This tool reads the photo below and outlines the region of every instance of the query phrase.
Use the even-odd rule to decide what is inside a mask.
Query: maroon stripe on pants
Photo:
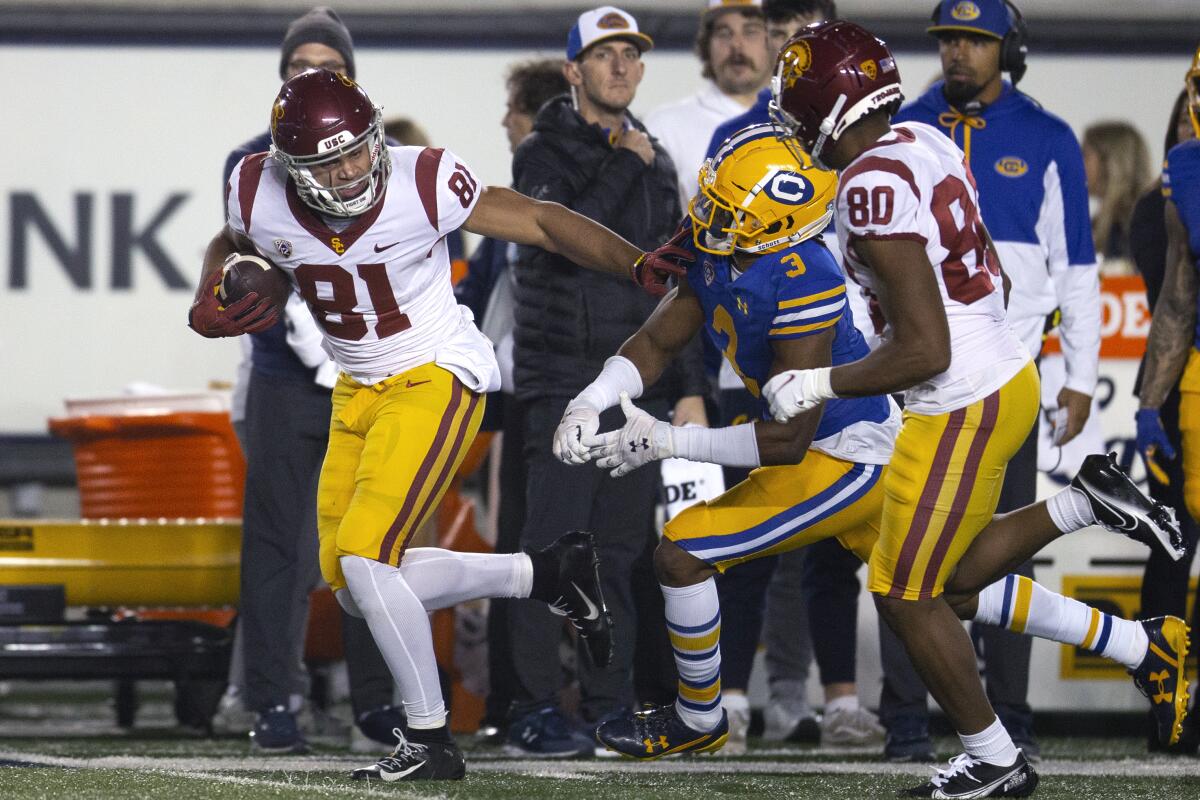
[[[897,598],[902,597],[928,526],[944,481],[947,469],[960,433],[966,418],[966,409],[960,409],[950,413],[948,421],[939,442],[927,481],[921,495],[892,578],[892,586],[888,593],[889,597]]]
[[[938,540],[927,564],[921,588],[921,598],[931,595],[939,571],[964,515],[977,479],[980,463],[987,444],[995,428],[1000,406],[999,390],[984,399],[980,424],[970,445],[964,465],[962,478],[957,488],[951,508]]]
[[[377,560],[384,563],[389,563],[389,556],[396,539],[410,518],[418,496],[420,487],[424,485],[442,449],[455,414],[462,401],[462,385],[455,379],[452,387],[450,401],[442,417],[433,442],[426,454],[409,488],[405,502],[396,518],[388,530],[381,545]]]
[[[470,442],[463,443],[470,425],[471,417],[480,400],[480,395],[472,392],[470,401],[467,409],[463,416],[462,423],[449,450],[448,455],[434,485],[433,491],[429,492],[421,509],[414,519],[414,525],[420,525],[428,512],[432,503],[444,493],[449,483],[453,479],[456,463],[459,459],[462,448],[470,446]],[[407,537],[396,556],[396,565],[398,566],[411,538]]]

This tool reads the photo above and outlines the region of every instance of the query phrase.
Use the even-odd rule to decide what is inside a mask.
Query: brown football
[[[242,298],[249,292],[256,292],[260,298],[264,298],[271,302],[281,314],[292,289],[291,283],[285,272],[259,256],[244,254],[234,254],[223,264],[223,273],[218,292],[222,305],[227,306]]]

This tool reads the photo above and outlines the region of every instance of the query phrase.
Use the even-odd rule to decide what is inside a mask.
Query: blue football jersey
[[[1200,140],[1190,140],[1177,145],[1169,151],[1163,171],[1163,195],[1174,204],[1182,221],[1188,232],[1188,243],[1193,254],[1200,254]],[[1200,349],[1200,314],[1198,316],[1194,342],[1196,347]],[[1200,271],[1200,257],[1195,266]],[[1200,296],[1197,300],[1200,310]]]
[[[847,285],[830,251],[818,240],[812,239],[779,252],[762,255],[747,272],[739,274],[732,268],[732,258],[699,252],[687,273],[687,281],[698,297],[704,313],[706,338],[724,355],[748,389],[760,402],[761,418],[771,419],[760,389],[768,380],[775,357],[771,341],[811,336],[833,328],[832,365],[838,365],[858,360],[870,353],[867,344],[854,325],[852,313],[846,298]],[[890,408],[886,398],[877,397],[828,400],[814,440],[825,439],[860,421],[882,423],[889,418]]]

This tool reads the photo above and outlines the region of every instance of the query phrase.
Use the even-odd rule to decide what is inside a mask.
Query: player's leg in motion
[[[397,731],[398,745],[394,752],[370,767],[354,771],[353,777],[388,780],[454,779],[464,776],[463,757],[448,731],[427,612],[479,597],[531,597],[544,600],[569,617],[585,638],[594,660],[605,664],[611,648],[610,622],[599,588],[596,557],[590,534],[574,531],[540,552],[490,555],[460,553],[434,548],[405,549],[410,537],[436,508],[475,435],[482,414],[483,398],[467,389],[450,373],[434,365],[424,365],[369,388],[343,377],[335,388],[329,447],[322,473],[318,502],[321,569],[345,609],[364,618],[399,687],[405,704],[407,731]]]
[[[880,539],[870,561],[870,586],[880,610],[903,641],[918,671],[959,732],[966,752],[931,781],[909,791],[917,796],[952,796],[970,790],[970,796],[1023,796],[1032,792],[1038,779],[995,716],[979,681],[973,649],[957,618],[961,616],[992,620],[996,592],[1002,597],[1007,580],[988,586],[1060,534],[1098,522],[1153,543],[1170,540],[1170,521],[1103,456],[1082,471],[1075,484],[1047,501],[1001,517],[992,518],[1007,460],[1016,451],[1036,414],[1037,376],[1031,364],[998,392],[962,410],[935,416],[907,414],[885,482],[886,499]],[[1068,637],[1049,620],[1059,597],[1045,590],[1036,609],[1025,612],[1025,631]],[[1137,625],[1129,622],[1123,648],[1114,646],[1128,662],[1137,646]],[[974,594],[982,589],[983,600],[972,606]]]
[[[1059,536],[1096,524],[1162,549],[1176,559],[1181,555],[1182,541],[1173,513],[1144,496],[1110,456],[1089,455],[1072,484],[1047,500],[995,518],[970,545],[945,587],[946,599],[962,617],[1097,652],[1125,666],[1141,692],[1150,700],[1160,742],[1165,745],[1177,743],[1187,711],[1187,682],[1182,669],[1189,645],[1187,624],[1175,616],[1140,621],[1118,618],[1052,591],[1027,577],[1009,574],[996,581],[996,575],[1024,562]]]
[[[665,601],[665,614],[679,676],[676,703],[604,722],[597,730],[597,738],[606,746],[629,757],[648,760],[675,753],[708,751],[720,748],[728,737],[727,717],[721,706],[720,608],[714,574],[740,562],[780,553],[835,535],[865,560],[874,542],[883,497],[880,465],[849,463],[811,450],[800,465],[761,468],[713,501],[691,506],[669,522],[655,556],[655,566]]]

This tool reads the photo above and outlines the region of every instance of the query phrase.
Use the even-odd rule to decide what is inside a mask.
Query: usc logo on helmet
[[[272,111],[272,119],[271,126],[273,135],[280,121],[285,117],[285,110],[282,103],[278,100],[275,101]]]
[[[960,2],[951,10],[951,16],[955,19],[961,21],[970,21],[979,18],[981,14],[979,7],[975,3],[964,0]]]
[[[802,41],[791,45],[784,52],[782,56],[782,77],[785,88],[792,88],[797,80],[803,76],[812,66],[812,54],[808,42]]]
[[[344,85],[349,88],[353,88],[357,86],[354,80],[347,76],[341,73],[337,73],[337,77],[341,82]]]

